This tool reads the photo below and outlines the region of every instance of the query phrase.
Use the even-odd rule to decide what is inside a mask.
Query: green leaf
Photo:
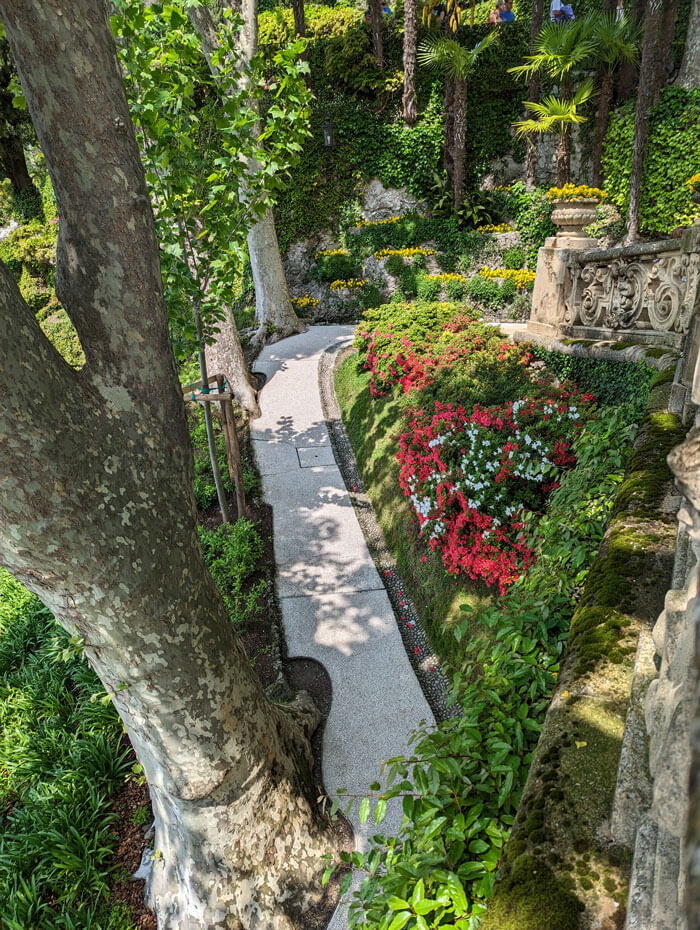
[[[366,797],[361,800],[359,807],[358,815],[360,823],[363,824],[367,822],[369,816],[370,810],[370,801],[368,797]]]
[[[411,919],[412,915],[410,911],[402,911],[397,913],[389,926],[389,930],[401,930],[406,924]]]

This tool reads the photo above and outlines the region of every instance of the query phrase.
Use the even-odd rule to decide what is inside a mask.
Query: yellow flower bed
[[[390,218],[379,220],[370,221],[362,220],[357,223],[353,228],[358,229],[370,226],[377,226],[395,223],[399,221],[402,217],[400,216],[396,216]]]
[[[379,260],[392,256],[409,257],[413,257],[419,255],[426,256],[436,254],[436,250],[419,247],[410,247],[401,249],[385,248],[374,253],[374,257]]]
[[[492,268],[484,267],[479,270],[479,275],[483,278],[488,280],[512,278],[518,288],[523,288],[527,287],[533,283],[535,279],[535,272],[525,269],[513,270],[515,269]]]
[[[490,224],[485,224],[478,227],[476,230],[484,234],[493,233],[501,233],[512,232],[513,228],[507,223],[497,224],[498,225]]]
[[[315,259],[317,260],[322,257],[328,257],[337,255],[348,256],[349,252],[346,250],[341,248],[332,249],[324,250],[320,251],[315,254]]]
[[[685,182],[686,186],[688,187],[691,194],[695,193],[698,190],[700,190],[700,173],[694,175]]]
[[[330,290],[353,289],[362,287],[369,283],[363,279],[350,278],[352,279],[333,281],[330,285]]]
[[[319,303],[318,299],[314,298],[307,294],[301,297],[291,297],[290,300],[294,307],[299,308],[315,307]]]
[[[607,191],[583,185],[576,186],[570,183],[560,188],[556,187],[550,188],[547,192],[547,196],[550,201],[574,201],[592,199],[601,202],[607,199]]]
[[[457,273],[438,273],[440,274],[427,275],[428,278],[434,280],[438,280],[443,283],[446,283],[450,281],[455,281],[466,282],[467,279],[462,275]]]

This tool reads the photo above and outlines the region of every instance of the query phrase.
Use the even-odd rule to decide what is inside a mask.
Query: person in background
[[[619,20],[623,18],[625,14],[624,13],[624,7],[623,0],[617,0],[616,13],[616,19]]]
[[[513,11],[513,0],[505,0],[504,9],[500,11],[500,16],[501,22],[507,23],[515,21],[515,15]]]
[[[573,21],[575,18],[573,11],[572,6],[563,2],[560,0],[551,0],[550,9],[550,21],[552,22],[563,23]]]
[[[502,22],[502,14],[505,9],[505,0],[496,0],[496,7],[489,14],[487,21],[488,24],[496,24]]]

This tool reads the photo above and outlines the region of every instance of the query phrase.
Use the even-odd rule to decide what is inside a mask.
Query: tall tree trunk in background
[[[678,9],[678,0],[665,0],[658,39],[656,78],[653,95],[652,106],[658,103],[660,92],[667,83],[673,72],[673,42],[675,34],[676,17]]]
[[[384,0],[370,0],[370,14],[372,42],[373,52],[377,66],[381,72],[384,70],[384,58],[382,28],[382,23]]]
[[[684,53],[678,77],[676,83],[688,90],[700,89],[700,0],[692,0]]]
[[[454,187],[454,148],[455,132],[454,128],[455,124],[455,80],[448,76],[445,83],[445,146],[443,154],[443,163],[447,178],[448,187]]]
[[[637,63],[628,62],[622,64],[616,73],[614,98],[619,104],[635,94],[638,82],[639,72]],[[632,21],[641,25],[644,21],[646,9],[646,0],[625,0],[625,14]]]
[[[648,139],[649,115],[657,77],[657,61],[658,39],[661,27],[663,0],[646,0],[645,28],[640,68],[640,75],[636,107],[635,132],[630,181],[630,197],[627,221],[627,242],[635,242],[639,237],[639,224],[640,194]]]
[[[253,341],[261,345],[266,342],[275,341],[306,330],[306,326],[297,316],[291,303],[279,248],[272,209],[267,209],[264,215],[250,230],[247,238],[249,255],[255,288],[256,302],[256,321],[259,326]],[[257,51],[258,41],[258,0],[242,0],[242,11],[244,26],[241,33],[241,51],[245,61],[250,61]],[[256,167],[253,163],[250,167],[251,172],[255,172]]]
[[[525,166],[526,176],[526,185],[529,190],[533,190],[536,186],[536,175],[538,151],[536,139],[529,136],[527,142],[526,162]],[[533,4],[531,26],[530,51],[533,54],[534,44],[542,26],[543,16],[544,0],[534,0]],[[530,77],[527,94],[527,101],[539,101],[541,90],[541,80],[539,72],[535,71]]]
[[[292,0],[292,5],[296,36],[301,37],[305,37],[306,33],[305,20],[305,13],[304,0]]]
[[[260,413],[256,388],[251,381],[236,324],[230,309],[226,307],[224,320],[219,324],[219,331],[216,335],[214,343],[206,347],[206,360],[210,374],[223,373],[229,382],[236,404],[251,416],[256,418]]]
[[[0,166],[5,175],[9,179],[13,192],[20,195],[35,188],[29,174],[22,142],[17,136],[8,134],[0,136]]]
[[[0,476],[0,551],[3,564],[50,608],[64,627],[83,639],[85,654],[112,698],[148,779],[155,817],[156,859],[150,888],[161,930],[209,930],[214,927],[291,929],[318,895],[324,853],[331,851],[326,823],[317,816],[307,745],[291,715],[269,702],[233,631],[224,604],[203,561],[196,534],[192,456],[168,330],[154,221],[103,0],[15,0],[2,6],[4,24],[57,197],[60,219],[55,288],[81,339],[87,362],[79,372],[68,367],[48,342],[6,268],[0,264]]]
[[[454,180],[453,185],[454,195],[453,208],[456,216],[464,198],[464,173],[467,119],[467,84],[465,78],[457,77],[454,84],[455,88],[454,97],[454,155],[453,170]]]
[[[596,126],[592,162],[592,183],[594,187],[602,187],[602,158],[604,141],[608,129],[613,90],[613,73],[607,65],[603,64],[601,68]]]
[[[570,182],[571,129],[568,126],[560,135],[556,155],[557,179],[557,186],[561,187]]]
[[[418,24],[417,0],[405,0],[404,9],[404,29],[403,52],[404,81],[403,94],[403,118],[408,126],[414,125],[418,117],[418,110],[416,98],[415,76],[416,64]]]

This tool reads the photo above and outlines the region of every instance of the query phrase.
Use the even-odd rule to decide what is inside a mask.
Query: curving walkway
[[[260,397],[262,416],[251,423],[251,433],[262,478],[265,501],[272,506],[279,596],[289,656],[314,658],[324,665],[332,681],[332,703],[323,738],[323,778],[330,795],[343,787],[351,794],[364,795],[380,773],[381,762],[408,750],[408,735],[423,720],[434,720],[405,652],[388,596],[374,564],[335,460],[321,405],[318,376],[319,359],[328,347],[342,347],[352,340],[354,326],[318,326],[264,349],[254,366],[268,377]],[[365,847],[367,837],[380,830],[390,834],[401,824],[401,804],[393,804],[382,827],[359,823],[356,805],[350,816],[358,850]],[[341,908],[330,923],[330,930],[341,930],[347,923]]]

